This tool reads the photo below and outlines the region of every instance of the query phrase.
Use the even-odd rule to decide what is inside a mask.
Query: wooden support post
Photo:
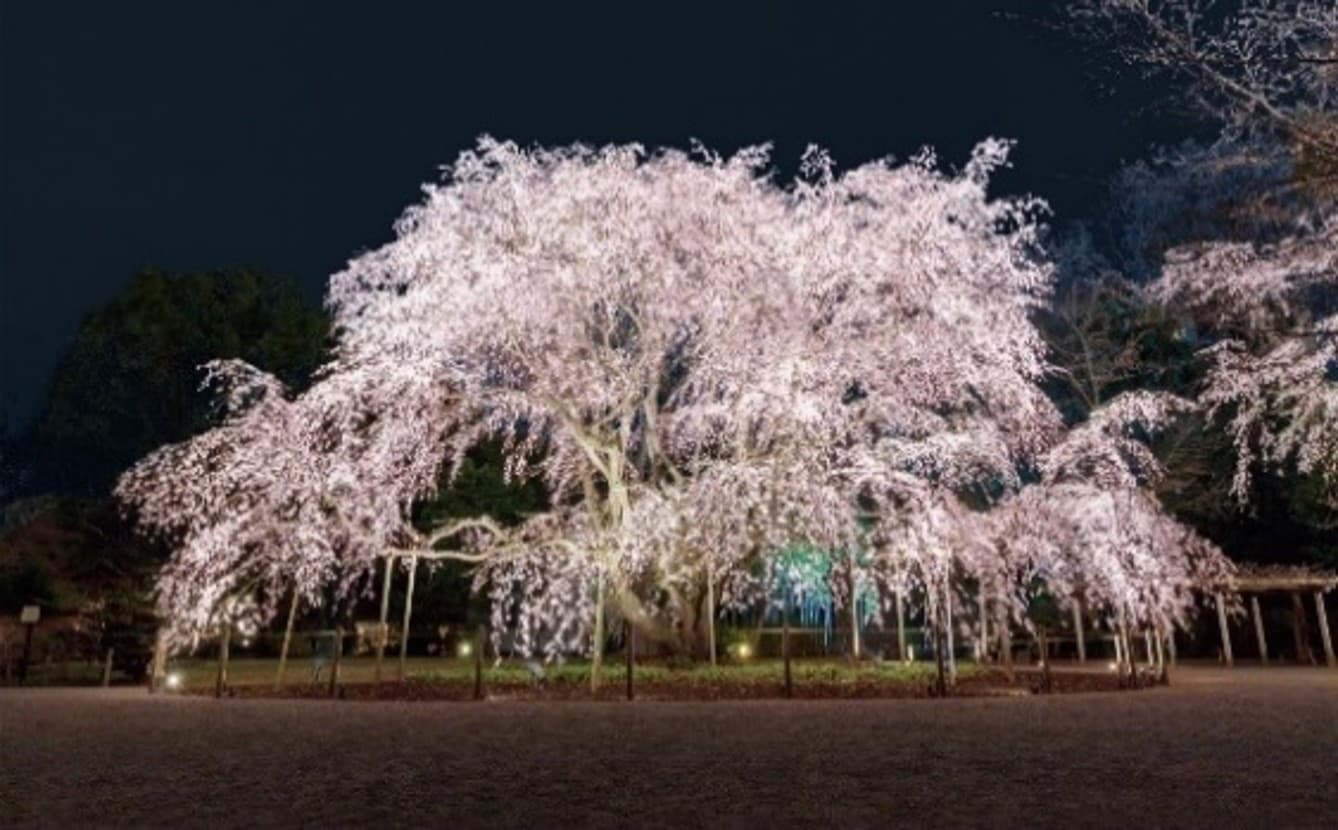
[[[937,696],[942,697],[947,695],[947,689],[946,668],[945,663],[946,639],[944,635],[943,612],[940,600],[935,600],[932,604],[932,609],[936,671],[935,687]]]
[[[1073,602],[1072,611],[1075,639],[1077,650],[1078,661],[1081,665],[1086,663],[1086,650],[1083,617],[1080,598],[1075,597]]]
[[[104,689],[109,687],[113,668],[114,647],[107,650],[104,663],[101,681],[101,685]]]
[[[1293,632],[1297,663],[1314,663],[1314,659],[1305,635],[1305,612],[1300,593],[1295,591],[1291,594],[1293,610]]]
[[[413,599],[416,573],[417,557],[410,555],[409,560],[409,571],[402,625],[401,638],[399,654],[398,679],[402,684],[405,680],[406,672],[407,650],[410,632]]]
[[[629,620],[624,622],[624,635],[626,655],[626,699],[630,701],[634,699],[634,630]]]
[[[1158,629],[1155,636],[1156,656],[1156,669],[1158,681],[1163,684],[1167,682],[1168,676],[1163,645],[1164,636],[1162,631]]]
[[[29,622],[24,624],[25,631],[21,662],[19,669],[19,685],[26,685],[31,657],[32,643],[34,627],[33,623]]]
[[[165,675],[166,653],[166,639],[161,627],[156,633],[154,651],[149,674],[149,682],[148,691],[153,694],[160,689]]]
[[[1006,609],[1000,620],[1000,628],[1001,646],[1003,653],[1005,673],[1007,678],[1010,682],[1014,679],[1014,663],[1011,624]]]
[[[1251,594],[1250,601],[1252,614],[1259,652],[1260,662],[1264,665],[1268,665],[1268,652],[1265,632],[1257,594]]]
[[[1038,641],[1041,659],[1042,677],[1042,688],[1045,693],[1050,693],[1053,689],[1053,684],[1050,663],[1048,656],[1048,642],[1046,630],[1044,626],[1038,626]]]
[[[225,619],[220,644],[216,679],[215,698],[222,697],[227,687],[228,679],[228,666],[230,655],[230,643],[232,628],[232,623],[230,619]]]
[[[1325,653],[1326,665],[1330,668],[1338,667],[1338,662],[1335,658],[1335,653],[1324,602],[1324,592],[1316,590],[1314,594],[1314,599],[1318,624],[1320,629],[1322,644]]]
[[[784,691],[785,697],[790,698],[793,692],[791,662],[789,617],[790,613],[790,597],[788,583],[785,589],[783,609],[782,634],[782,653],[784,669]]]
[[[594,629],[592,635],[591,693],[593,697],[597,692],[600,682],[600,672],[602,661],[605,635],[604,630],[604,582],[602,574],[596,574],[596,595]]]
[[[716,619],[714,581],[712,565],[708,563],[706,568],[707,586],[708,645],[711,666],[715,667],[717,663],[716,634]]]
[[[385,558],[385,564],[383,577],[374,672],[374,683],[379,689],[382,679],[382,669],[385,650],[388,638],[388,622],[389,602],[392,584],[393,570],[395,558],[387,554]]]
[[[1144,641],[1146,660],[1149,668],[1155,668],[1154,650],[1151,629],[1145,629],[1144,634]]]
[[[1228,667],[1234,667],[1234,662],[1225,606],[1225,599],[1219,592],[1216,596],[1216,604],[1222,647],[1223,660]]]
[[[1175,630],[1173,626],[1167,633],[1166,643],[1170,667],[1175,667],[1177,663],[1177,652],[1175,638]]]
[[[300,595],[295,585],[287,617],[276,676],[275,687],[276,691],[282,688],[284,684],[287,663]]]
[[[476,632],[474,654],[474,700],[480,700],[484,699],[482,674],[483,652],[486,642],[485,629],[484,625],[479,625]]]
[[[338,693],[339,680],[343,647],[343,629],[336,627],[331,633],[332,638],[331,651],[331,669],[329,679],[328,692],[330,697],[335,697]]]
[[[978,660],[983,663],[987,662],[989,653],[989,628],[988,623],[989,619],[988,598],[986,591],[982,585],[979,596],[979,615],[980,625],[978,653]]]
[[[898,657],[904,663],[909,661],[906,638],[905,625],[905,614],[902,588],[898,587],[894,592],[897,624]]]
[[[850,564],[850,578],[849,582],[850,594],[851,626],[851,655],[853,660],[858,661],[861,655],[857,590],[857,583],[855,571],[854,555],[852,552]]]
[[[1120,670],[1122,680],[1131,680],[1134,676],[1134,659],[1128,632],[1127,620],[1124,607],[1120,607],[1118,615],[1118,628],[1117,637],[1121,643],[1124,660]]]
[[[954,624],[953,617],[952,590],[949,582],[945,584],[945,599],[944,604],[946,647],[946,656],[948,671],[948,680],[951,685],[955,685],[957,678],[957,671],[955,657]]]

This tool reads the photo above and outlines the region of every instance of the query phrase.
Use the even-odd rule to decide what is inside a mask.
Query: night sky
[[[975,140],[991,134],[1020,139],[1017,167],[999,186],[1049,197],[1062,219],[1089,210],[1109,169],[1162,136],[1121,97],[1099,97],[1077,46],[1036,22],[1051,4],[1042,0],[937,0],[931,3],[882,2],[847,8],[831,3],[690,9],[686,5],[537,3],[528,11],[513,3],[10,3],[0,11],[3,249],[0,258],[0,412],[14,430],[36,412],[55,364],[87,312],[116,294],[145,265],[185,271],[245,265],[293,276],[316,303],[328,274],[352,255],[388,240],[392,221],[418,194],[418,187],[483,133],[530,143],[637,141],[684,146],[694,136],[720,151],[773,140],[779,165],[791,165],[809,141],[827,146],[844,166],[933,144],[946,162],[960,163]]]

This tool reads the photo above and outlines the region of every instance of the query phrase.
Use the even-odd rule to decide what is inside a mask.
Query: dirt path
[[[1123,694],[933,701],[674,703],[369,703],[203,699],[146,695],[140,690],[0,690],[0,825],[186,825],[723,826],[944,824],[1006,826],[1338,826],[1338,671],[1290,669],[1221,671],[1185,668],[1171,688]]]

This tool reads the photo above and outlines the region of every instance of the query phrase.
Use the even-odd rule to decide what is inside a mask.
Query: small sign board
[[[20,618],[20,624],[36,624],[40,619],[40,606],[36,605],[26,605],[22,607]]]

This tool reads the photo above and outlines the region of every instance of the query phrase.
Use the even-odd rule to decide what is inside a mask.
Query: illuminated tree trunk
[[[295,617],[299,602],[299,592],[295,586],[286,621],[284,636],[282,642],[274,689],[278,690],[283,687],[288,657],[295,620]]]

